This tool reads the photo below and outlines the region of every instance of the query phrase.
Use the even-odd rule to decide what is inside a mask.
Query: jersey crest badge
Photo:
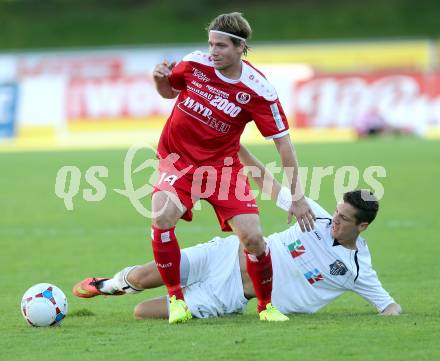
[[[330,274],[333,275],[344,275],[346,274],[348,269],[347,268],[345,264],[341,261],[340,260],[336,260],[335,262],[329,265],[330,269]]]
[[[236,100],[240,103],[243,104],[248,104],[251,98],[250,94],[249,94],[245,92],[238,92],[236,96]]]

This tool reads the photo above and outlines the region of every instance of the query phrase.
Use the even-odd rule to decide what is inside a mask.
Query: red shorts
[[[189,172],[179,171],[173,166],[169,166],[160,160],[159,167],[159,177],[155,184],[153,193],[160,191],[167,191],[171,192],[178,197],[187,210],[182,218],[187,221],[192,221],[192,209],[194,205],[198,200],[203,199],[210,203],[213,207],[217,216],[222,231],[232,231],[227,221],[237,215],[244,214],[260,214],[256,203],[255,198],[251,191],[247,177],[243,173],[243,168],[241,164],[228,167],[220,168],[207,166],[196,168],[191,168]]]

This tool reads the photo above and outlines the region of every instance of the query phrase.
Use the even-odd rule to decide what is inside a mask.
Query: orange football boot
[[[75,296],[82,298],[90,298],[95,297],[101,295],[107,296],[116,295],[122,295],[126,292],[120,291],[111,294],[107,293],[100,292],[100,284],[104,281],[109,279],[107,278],[98,278],[92,277],[94,278],[87,278],[78,283],[73,287],[72,291]]]

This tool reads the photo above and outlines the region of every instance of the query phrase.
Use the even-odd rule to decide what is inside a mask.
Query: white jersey
[[[297,223],[283,232],[272,234],[266,239],[272,256],[273,276],[272,302],[282,313],[314,313],[347,291],[353,291],[361,296],[373,305],[380,311],[384,310],[388,305],[395,302],[391,296],[384,290],[372,266],[370,253],[365,240],[359,236],[356,242],[357,250],[351,250],[340,245],[331,237],[331,215],[313,200],[307,199],[316,216],[325,219],[317,220],[313,232],[302,232]],[[287,211],[291,203],[291,196],[288,188],[283,188],[277,203],[279,207]]]

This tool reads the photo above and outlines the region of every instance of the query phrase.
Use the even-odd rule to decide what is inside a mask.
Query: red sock
[[[270,253],[267,248],[267,255],[265,251],[262,255],[257,257],[250,254],[245,250],[247,271],[253,284],[258,301],[257,311],[260,312],[266,309],[266,305],[271,302],[272,282],[272,265]]]
[[[152,247],[156,264],[159,272],[164,283],[168,290],[169,297],[176,296],[177,299],[184,299],[180,283],[180,261],[181,255],[178,242],[174,232],[175,231],[175,227],[168,229],[159,229],[153,226],[152,227]]]

